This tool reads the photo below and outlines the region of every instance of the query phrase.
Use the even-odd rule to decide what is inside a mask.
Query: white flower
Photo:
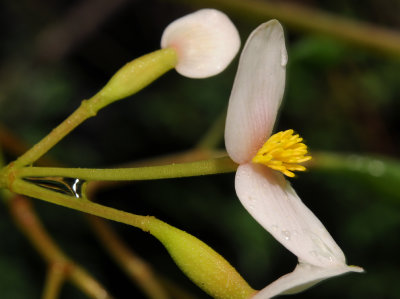
[[[287,55],[282,27],[278,21],[272,20],[259,26],[250,36],[241,55],[238,69],[230,98],[225,130],[225,143],[228,154],[239,166],[236,174],[235,183],[236,192],[242,204],[261,225],[298,258],[299,263],[294,271],[280,278],[256,294],[253,298],[270,298],[279,294],[298,292],[324,279],[348,272],[362,272],[361,268],[347,265],[344,254],[323,225],[317,218],[303,203],[283,175],[294,176],[293,171],[306,170],[299,163],[309,160],[311,156],[306,156],[308,150],[298,135],[293,135],[293,130],[278,133],[270,137],[284,91]]]
[[[223,13],[214,9],[203,9],[178,19],[173,22],[164,30],[161,41],[161,48],[174,48],[178,56],[178,63],[176,67],[177,72],[187,77],[196,78],[203,78],[215,75],[223,71],[236,55],[240,46],[240,38],[236,28],[227,16]]]

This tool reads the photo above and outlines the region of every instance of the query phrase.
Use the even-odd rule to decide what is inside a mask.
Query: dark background
[[[159,48],[160,38],[165,26],[175,19],[200,7],[175,1],[105,1],[87,1],[3,0],[0,5],[0,118],[2,123],[29,144],[34,144],[77,107],[82,99],[90,97],[100,89],[117,69],[128,61]],[[399,146],[398,124],[400,85],[400,55],[386,55],[328,37],[297,29],[285,24],[289,59],[285,97],[276,130],[293,128],[304,136],[311,150],[344,153],[377,154],[397,158]],[[228,69],[218,76],[201,80],[187,79],[172,71],[136,95],[114,104],[86,122],[51,151],[51,156],[67,165],[78,167],[105,167],[189,149],[196,144],[226,108],[237,64],[237,58]],[[293,298],[400,298],[399,271],[400,225],[400,192],[386,193],[385,181],[377,188],[361,178],[342,172],[314,171],[302,174],[291,181],[301,198],[322,221],[346,254],[349,263],[366,268],[366,274],[350,274],[327,281]],[[200,238],[228,259],[254,288],[261,288],[294,268],[297,259],[279,244],[250,217],[237,200],[233,187],[234,173],[208,177],[142,182],[104,192],[99,197],[99,202],[137,214],[153,215]],[[117,298],[140,298],[144,296],[112,261],[93,234],[81,213],[35,200],[35,206],[46,227],[65,252],[88,270]],[[4,205],[0,207],[0,298],[40,298],[46,271],[45,264],[17,228]],[[400,28],[400,1],[310,1],[292,1],[350,19],[367,22],[396,30]],[[187,279],[174,264],[162,246],[151,236],[131,227],[111,223],[127,243],[159,272],[171,278],[201,298],[208,297]],[[246,14],[231,13],[227,13],[239,29],[243,42],[259,22]],[[66,283],[60,298],[86,298],[77,289]]]

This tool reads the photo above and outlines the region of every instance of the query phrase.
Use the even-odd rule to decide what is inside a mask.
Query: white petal
[[[283,28],[277,20],[272,20],[261,25],[253,31],[248,40],[241,55],[238,69],[231,94],[228,109],[225,131],[225,143],[229,156],[236,162],[240,164],[248,162],[258,151],[271,133],[282,98],[284,92],[287,57]]]
[[[203,78],[215,75],[223,71],[236,55],[240,46],[240,37],[235,26],[225,14],[215,9],[203,9],[173,21],[164,31],[161,40],[161,48],[174,47],[178,54],[178,62],[176,69],[181,75],[192,78]]]
[[[304,204],[289,184],[284,178],[282,174],[272,170],[265,166],[258,164],[249,163],[239,166],[236,175],[235,185],[237,194],[242,204],[254,218],[284,246],[299,258],[299,262],[307,263],[319,267],[343,267],[345,264],[345,256],[323,225],[317,218]]]
[[[265,299],[273,297],[280,294],[293,294],[304,290],[312,286],[325,279],[349,272],[363,272],[363,269],[358,267],[352,266],[333,267],[325,268],[317,267],[307,264],[300,263],[295,269],[294,271],[281,277],[269,285],[252,297],[252,299]]]

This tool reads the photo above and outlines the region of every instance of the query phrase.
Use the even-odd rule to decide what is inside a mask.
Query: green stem
[[[400,161],[396,159],[392,159],[387,157],[350,154],[341,154],[325,152],[312,152],[313,160],[310,161],[309,166],[317,170],[330,171],[344,171],[376,179],[381,178],[392,181],[400,181]]]
[[[237,166],[228,156],[224,157],[187,163],[172,164],[168,165],[131,168],[105,169],[66,168],[36,167],[26,167],[14,170],[16,178],[29,177],[65,177],[76,178],[88,181],[119,181],[148,180],[172,178],[176,178],[214,174],[232,172],[236,170]]]
[[[91,104],[98,99],[94,97],[88,101],[82,101],[80,107],[74,111],[71,115],[55,128],[45,137],[41,141],[36,144],[24,154],[17,159],[14,163],[14,167],[22,167],[26,165],[31,164],[37,160],[42,156],[63,138],[79,125],[87,119],[95,115],[97,113],[90,108]]]
[[[99,239],[103,245],[108,251],[117,264],[123,269],[132,280],[143,292],[150,299],[169,299],[168,292],[162,284],[157,274],[155,274],[150,264],[149,264],[128,248],[108,223],[97,217],[88,217],[90,223]]]
[[[45,284],[44,290],[42,295],[42,299],[56,299],[58,298],[66,277],[66,270],[64,269],[64,265],[60,264],[54,264],[49,267],[46,279]]]
[[[33,184],[24,181],[20,179],[16,179],[11,186],[13,192],[31,197],[37,198],[51,203],[69,208],[107,219],[126,224],[139,228],[145,231],[148,231],[149,216],[136,215],[98,204],[85,199],[78,199],[74,197],[62,194],[42,188]]]
[[[86,199],[78,199],[41,188],[24,181],[20,179],[16,179],[11,186],[13,191],[17,193],[35,197],[49,202],[112,220],[139,228],[150,233],[160,241],[166,248],[176,263],[187,276],[196,284],[213,297],[222,299],[235,298],[241,299],[250,298],[255,292],[241,276],[224,258],[203,242],[192,236],[153,217],[147,216],[141,216],[128,213],[94,203]]]
[[[14,167],[20,167],[34,163],[37,160],[68,134],[85,120],[96,115],[98,111],[115,101],[134,94],[174,67],[177,62],[176,52],[172,49],[163,49],[143,56],[132,61],[123,66],[97,94],[88,100],[84,100],[78,109],[74,111],[71,115],[39,142],[14,162]]]
[[[17,225],[38,252],[48,264],[52,266],[56,265],[60,267],[60,270],[64,269],[64,273],[67,278],[74,283],[77,288],[78,288],[90,298],[103,298],[101,299],[111,298],[107,290],[86,271],[67,257],[53,240],[43,226],[41,222],[38,218],[29,200],[25,197],[12,194],[8,202],[10,213]],[[45,294],[56,292],[54,282],[49,282],[50,291],[46,288]]]
[[[312,171],[322,171],[331,174],[337,175],[348,180],[357,181],[373,189],[377,190],[382,194],[387,194],[386,198],[390,200],[394,199],[393,203],[399,204],[400,192],[399,187],[400,177],[400,160],[385,157],[349,154],[340,154],[325,152],[318,152],[316,153],[312,153],[313,159],[309,162],[309,166]]]

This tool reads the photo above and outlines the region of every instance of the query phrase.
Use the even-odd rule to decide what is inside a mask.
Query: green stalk
[[[38,167],[27,167],[15,170],[15,175],[17,178],[30,177],[63,177],[76,178],[88,181],[122,181],[149,180],[186,177],[224,173],[236,171],[237,165],[228,156],[224,157],[187,163],[172,164],[168,165],[131,168],[105,169],[66,168]]]
[[[98,111],[115,101],[119,100],[134,94],[148,85],[166,72],[174,68],[177,62],[177,58],[175,50],[167,48],[140,57],[128,63],[120,69],[100,91],[90,99],[82,101],[80,107],[76,110],[65,120],[45,137],[14,162],[13,167],[22,167],[33,163],[42,156],[63,138],[79,125],[87,119],[96,115]]]
[[[394,202],[398,205],[400,196],[399,184],[400,180],[400,161],[396,159],[386,157],[351,154],[341,154],[325,152],[312,152],[313,158],[308,165],[313,172],[319,171],[337,175],[351,179],[355,179],[364,184],[367,184],[369,188],[373,188],[380,191],[380,193],[389,195],[389,198],[394,198]]]
[[[12,191],[19,194],[40,199],[57,205],[62,206],[97,216],[107,219],[126,224],[139,228],[145,231],[149,231],[147,226],[150,216],[142,216],[129,213],[95,203],[83,198],[77,198],[45,189],[20,179],[16,179],[11,186]]]
[[[215,298],[227,299],[232,298],[245,299],[251,297],[255,292],[241,276],[224,258],[203,242],[191,235],[153,217],[136,215],[100,205],[83,198],[79,199],[47,190],[24,181],[20,179],[16,179],[11,186],[14,192],[34,197],[59,205],[130,225],[150,233],[160,241],[168,251],[178,266],[191,280],[206,292]]]

